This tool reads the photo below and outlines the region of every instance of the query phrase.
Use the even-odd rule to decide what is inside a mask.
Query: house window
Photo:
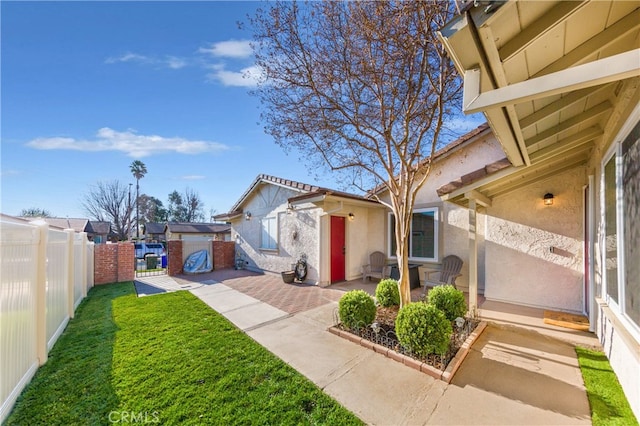
[[[415,209],[412,215],[411,227],[409,235],[409,259],[415,261],[437,261],[438,257],[438,208]],[[395,222],[395,218],[393,214],[389,214],[389,238],[390,244],[389,257],[396,257]]]
[[[620,144],[616,144],[612,154],[604,160],[602,177],[603,199],[602,203],[604,232],[603,238],[604,284],[605,296],[611,307],[632,323],[638,332],[640,329],[640,262],[635,261],[640,257],[640,228],[637,221],[640,216],[640,122],[636,122],[635,126]]]
[[[625,296],[625,313],[636,325],[640,327],[640,262],[636,261],[640,258],[640,205],[640,122],[637,122],[630,135],[623,141],[621,148],[622,164],[621,176],[622,180],[623,222],[622,231],[623,235],[625,266],[624,292]]]
[[[277,225],[275,217],[267,217],[261,219],[261,249],[273,250],[277,249]]]
[[[613,155],[606,164],[604,170],[604,200],[605,206],[604,210],[605,238],[604,250],[605,254],[605,263],[606,289],[609,299],[617,303],[618,299],[618,248],[617,225],[617,211],[616,207],[617,203],[616,178],[616,162],[617,156]]]

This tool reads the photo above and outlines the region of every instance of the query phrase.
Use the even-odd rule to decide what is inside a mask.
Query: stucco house
[[[368,250],[368,230],[373,222],[382,220],[384,207],[374,201],[355,195],[268,175],[259,175],[235,204],[228,213],[216,215],[215,219],[231,222],[232,240],[236,241],[236,250],[246,260],[248,269],[263,271],[280,272],[289,270],[302,255],[306,256],[308,270],[306,282],[323,285],[359,277],[361,263]]]
[[[509,167],[494,169],[491,163],[438,188],[442,199],[467,209],[470,233],[468,243],[470,290],[474,295],[483,284],[485,297],[514,303],[581,312],[589,316],[591,328],[600,339],[636,416],[640,417],[640,41],[640,1],[543,1],[511,1],[505,2],[469,2],[463,12],[440,31],[441,40],[464,80],[463,108],[466,113],[483,112],[509,160]]]
[[[591,330],[598,335],[636,415],[640,417],[640,178],[640,1],[537,2],[513,0],[505,2],[467,2],[460,15],[440,30],[440,38],[464,80],[464,112],[482,112],[489,122],[436,153],[430,177],[416,200],[411,241],[411,263],[418,265],[421,280],[426,269],[435,268],[444,256],[454,253],[464,259],[463,275],[456,283],[469,292],[471,311],[477,310],[479,293],[487,300],[588,315]],[[309,281],[320,284],[360,278],[360,269],[372,251],[382,251],[393,264],[392,216],[384,206],[367,197],[354,196],[261,174],[228,213],[215,218],[230,221],[234,240],[253,268],[277,272],[289,269],[301,253],[307,254],[310,265]]]
[[[248,269],[275,272],[290,270],[300,256],[306,254],[309,271],[306,282],[322,285],[362,278],[362,265],[369,263],[369,255],[376,250],[386,254],[388,265],[396,264],[393,231],[393,218],[388,208],[374,199],[372,193],[361,196],[266,175],[259,175],[227,214],[216,215],[215,220],[225,220],[231,223],[232,240],[236,241],[237,249],[248,263]],[[442,258],[449,254],[456,254],[465,261],[463,276],[456,282],[461,288],[468,287],[468,254],[466,209],[453,203],[444,203],[435,190],[460,175],[465,170],[471,170],[488,163],[505,164],[504,152],[486,123],[435,152],[431,175],[416,200],[411,241],[412,255],[409,262],[418,269],[419,281],[423,280],[425,271],[439,267]],[[385,201],[385,193],[375,194]]]

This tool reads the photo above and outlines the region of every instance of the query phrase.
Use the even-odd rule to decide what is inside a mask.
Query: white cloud
[[[122,63],[136,63],[148,65],[153,65],[165,68],[178,69],[185,67],[189,65],[188,61],[185,59],[173,56],[167,55],[163,57],[148,56],[129,52],[117,57],[110,57],[105,60],[105,63],[109,64]]]
[[[131,62],[148,63],[152,62],[150,58],[146,56],[129,52],[120,56],[116,57],[110,57],[105,60],[105,63],[111,64],[121,62]]]
[[[165,137],[154,135],[141,135],[132,130],[121,132],[106,127],[98,130],[95,140],[86,140],[60,137],[44,138],[39,138],[29,141],[26,145],[33,148],[43,150],[72,150],[89,152],[112,151],[124,152],[131,157],[139,158],[157,154],[171,152],[181,154],[197,154],[209,152],[219,152],[229,149],[226,145],[217,142],[190,140],[178,137]]]
[[[214,71],[206,74],[206,80],[218,82],[226,86],[239,87],[254,87],[259,83],[263,75],[260,69],[254,65],[237,70],[242,65],[236,65],[234,70],[227,70],[229,60],[242,60],[251,58],[253,53],[250,40],[229,40],[211,43],[206,47],[199,48],[197,52],[208,56],[200,56],[196,54],[186,57],[180,57],[168,55],[161,56],[147,55],[130,52],[117,56],[110,57],[105,60],[105,64],[131,63],[162,68],[179,69],[190,66],[196,66]],[[211,64],[212,57],[225,62],[217,64]]]
[[[181,58],[176,57],[172,56],[168,56],[165,58],[165,62],[168,67],[174,69],[179,69],[184,67],[188,65],[187,61]]]
[[[183,176],[179,179],[186,180],[201,180],[206,178],[206,176],[202,175],[185,175],[187,176]]]
[[[247,58],[252,55],[251,40],[229,40],[219,42],[211,43],[209,48],[201,48],[197,51],[200,53],[206,53],[216,57],[241,58]]]
[[[212,67],[214,71],[208,74],[207,75],[207,79],[211,81],[217,81],[226,86],[247,87],[254,87],[261,82],[263,75],[262,70],[256,65],[244,68],[239,71],[229,71],[223,68],[224,66],[217,65]]]

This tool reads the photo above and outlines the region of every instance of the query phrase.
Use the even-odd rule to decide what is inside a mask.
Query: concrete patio
[[[257,341],[311,380],[368,424],[591,424],[590,409],[573,345],[599,346],[595,335],[543,324],[543,311],[529,308],[481,300],[481,316],[490,323],[476,342],[451,383],[447,384],[389,358],[329,333],[326,329],[333,325],[339,297],[350,289],[361,288],[371,293],[375,290],[375,282],[350,281],[325,288],[300,284],[285,284],[278,274],[260,274],[246,271],[220,270],[208,274],[175,276],[176,288],[185,287]],[[411,294],[419,298],[421,290],[416,288]]]

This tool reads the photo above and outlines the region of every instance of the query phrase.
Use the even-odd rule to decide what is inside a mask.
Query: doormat
[[[581,331],[589,331],[589,321],[587,317],[582,315],[577,315],[563,312],[549,311],[545,310],[543,323]]]

